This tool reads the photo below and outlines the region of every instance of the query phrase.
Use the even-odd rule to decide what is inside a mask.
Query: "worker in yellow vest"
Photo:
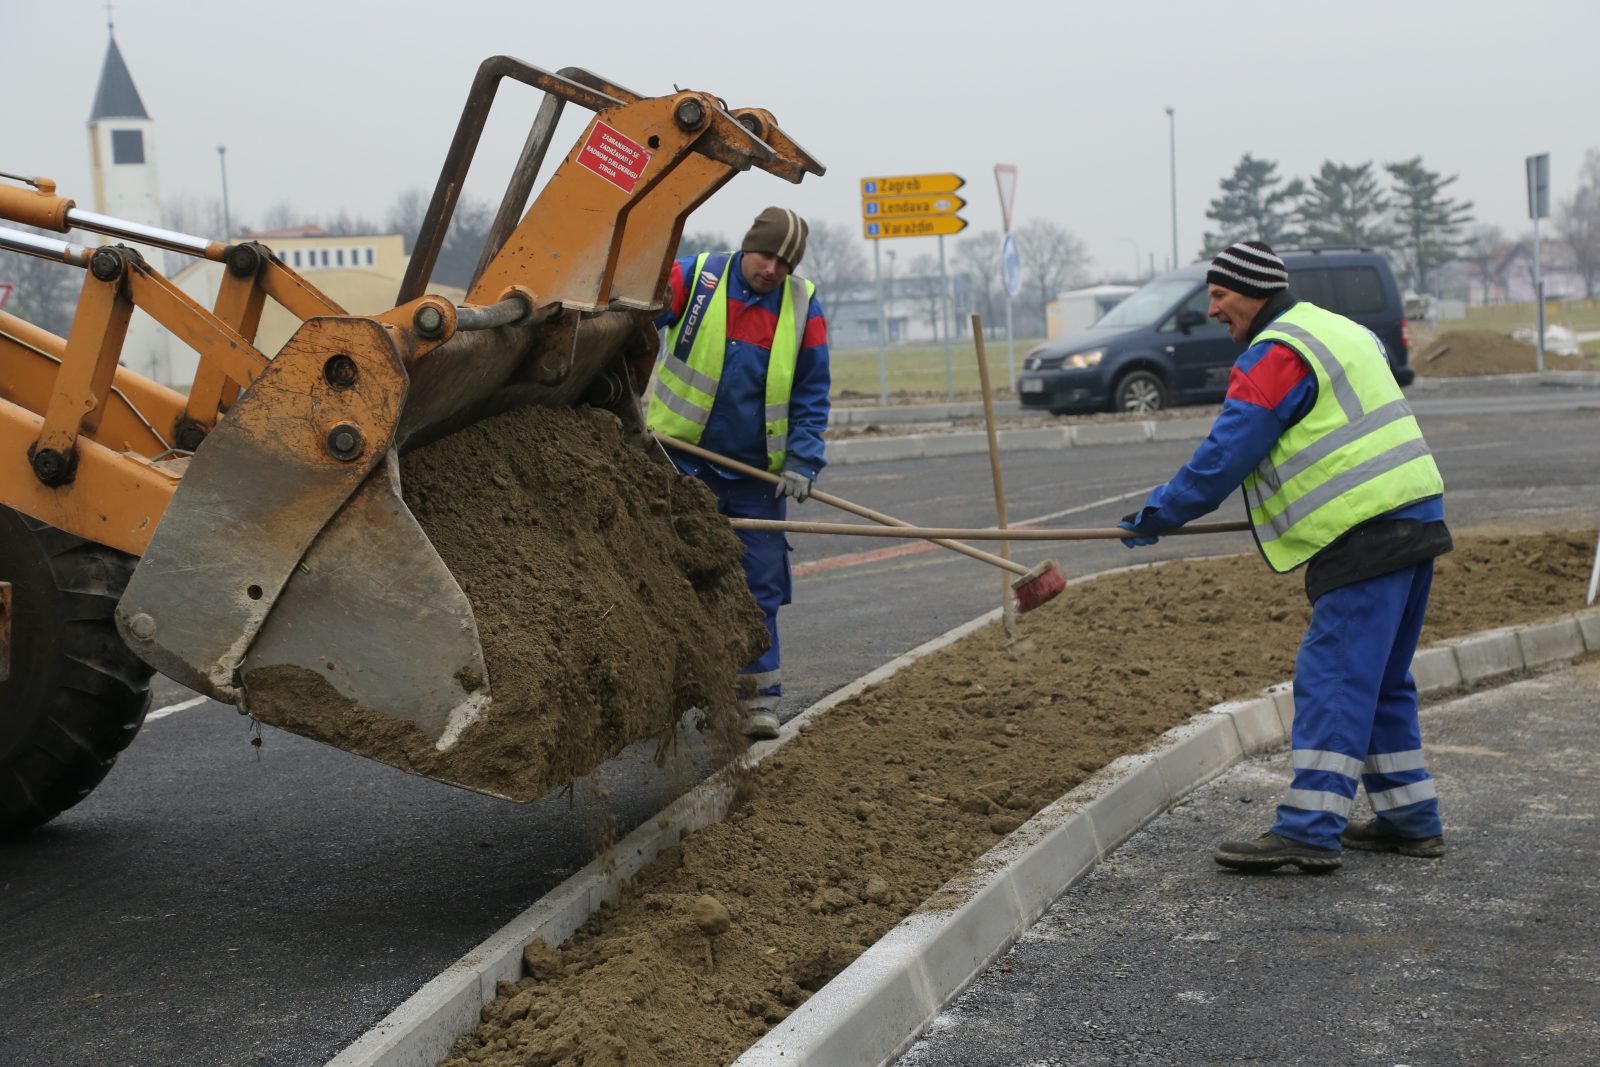
[[[1226,400],[1207,438],[1179,472],[1122,522],[1128,547],[1153,544],[1159,535],[1209,513],[1240,487],[1259,548],[1273,570],[1284,573],[1303,566],[1312,613],[1296,662],[1292,781],[1270,830],[1254,840],[1222,842],[1213,853],[1217,863],[1258,872],[1290,864],[1309,872],[1329,872],[1342,864],[1341,846],[1430,858],[1443,855],[1444,842],[1434,783],[1424,766],[1416,689],[1410,670],[1430,591],[1434,558],[1452,548],[1443,510],[1443,482],[1428,446],[1393,376],[1382,343],[1364,326],[1292,296],[1285,264],[1265,243],[1235,242],[1214,257],[1207,272],[1210,312],[1246,349],[1232,368]],[[1375,818],[1350,822],[1358,785],[1364,783]]]
[[[768,483],[675,451],[671,458],[683,473],[700,479],[713,491],[724,514],[742,518],[783,519],[788,499],[804,502],[825,462],[823,436],[828,423],[830,378],[827,326],[812,283],[792,273],[804,255],[808,230],[805,220],[789,209],[769,207],[758,215],[737,252],[707,253],[675,261],[669,277],[670,307],[656,322],[669,330],[647,409],[648,428],[780,476],[776,493]],[[740,530],[748,586],[765,616],[771,647],[741,671],[743,731],[751,740],[777,737],[782,689],[777,610],[792,599],[788,545],[782,533]]]

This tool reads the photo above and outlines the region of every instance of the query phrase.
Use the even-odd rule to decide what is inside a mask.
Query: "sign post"
[[[944,250],[944,236],[961,232],[968,224],[957,213],[967,202],[954,194],[965,185],[964,178],[952,173],[931,174],[865,178],[861,180],[863,236],[875,242],[890,238],[933,236],[939,237],[941,292],[941,325],[944,341],[948,399],[953,400],[953,358],[950,335],[950,287]],[[888,332],[880,275],[878,275],[880,319],[880,403],[887,403],[886,345]],[[875,243],[875,273],[879,260],[878,247]]]
[[[1549,159],[1548,152],[1526,157],[1526,168],[1529,214],[1533,221],[1534,293],[1537,307],[1536,324],[1536,370],[1542,373],[1544,369],[1545,337],[1545,311],[1542,273],[1539,219],[1549,215]]]
[[[1020,258],[1015,239],[1011,234],[1012,211],[1017,180],[1017,166],[1008,164],[995,164],[994,171],[1001,204],[1003,223],[1003,237],[1001,249],[1001,279],[1007,295],[1006,312],[1009,387],[1016,388],[1014,332],[1012,313],[1013,300],[1020,293]]]

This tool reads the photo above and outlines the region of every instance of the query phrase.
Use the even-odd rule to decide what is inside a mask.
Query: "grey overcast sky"
[[[796,189],[758,170],[738,176],[691,219],[688,227],[737,238],[760,207],[778,202],[810,217],[858,226],[860,177],[954,170],[966,178],[968,233],[1000,227],[993,164],[1018,165],[1017,218],[1051,218],[1084,239],[1102,277],[1171,257],[1167,105],[1175,106],[1179,258],[1196,255],[1218,181],[1246,151],[1278,162],[1286,175],[1309,175],[1325,160],[1390,162],[1420,154],[1428,167],[1461,176],[1452,192],[1475,203],[1477,218],[1520,234],[1526,227],[1522,157],[1548,150],[1557,197],[1570,193],[1585,148],[1600,147],[1600,4],[1593,0],[1268,2],[1168,0],[1034,3],[889,0],[722,4],[469,0],[424,4],[390,0],[274,0],[264,3],[122,0],[113,9],[117,40],[152,119],[163,199],[219,197],[218,144],[225,144],[232,214],[248,222],[284,201],[309,217],[345,211],[381,220],[400,191],[432,188],[472,75],[482,58],[503,52],[547,69],[578,64],[645,94],[669,93],[674,85],[710,90],[736,106],[764,106],[829,169]],[[64,193],[91,207],[85,126],[106,44],[106,5],[88,0],[0,1],[0,170],[56,176]],[[467,193],[497,200],[538,100],[532,91],[509,85],[481,147]],[[891,242],[903,257],[936,250],[933,238]],[[570,108],[556,143],[564,152],[582,129]]]

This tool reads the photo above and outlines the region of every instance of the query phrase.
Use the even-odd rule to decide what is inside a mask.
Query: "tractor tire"
[[[116,629],[113,612],[137,560],[118,551],[72,536],[0,505],[0,580],[12,583],[10,677],[0,682],[0,839],[19,837],[81,801],[98,785],[139,730],[150,705],[149,679],[153,672],[123,642]]]

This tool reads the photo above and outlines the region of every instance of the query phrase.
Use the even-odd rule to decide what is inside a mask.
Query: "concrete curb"
[[[1175,418],[1171,419],[1097,423],[998,430],[997,439],[1002,452],[1011,452],[1203,439],[1211,428],[1211,418]],[[837,466],[864,463],[987,453],[986,432],[958,432],[844,439],[827,444],[829,465]]]
[[[618,895],[623,884],[664,849],[675,845],[688,834],[723,818],[734,789],[730,769],[707,778],[516,917],[427,984],[330,1061],[326,1067],[433,1067],[448,1055],[454,1039],[478,1026],[480,1007],[496,998],[498,981],[521,978],[523,948],[536,939],[560,946],[604,903]],[[915,648],[824,697],[784,724],[777,739],[751,746],[744,762],[757,762],[781,748],[809,724],[845,700],[1000,618],[999,607]]]
[[[1043,810],[939,890],[922,911],[907,918],[742,1055],[734,1067],[767,1067],[841,1063],[886,1064],[910,1046],[949,1002],[1009,947],[1058,897],[1131,834],[1182,797],[1247,756],[1286,745],[1292,728],[1292,686],[1273,686],[1259,698],[1219,705],[1166,733],[1148,753],[1121,758]],[[1600,610],[1552,622],[1488,632],[1436,646],[1417,656],[1419,690],[1427,694],[1483,682],[1504,674],[1600,650]]]
[[[1041,811],[939,891],[925,910],[908,917],[742,1056],[737,1065],[880,1063],[908,1048],[941,1008],[1097,861],[1176,800],[1246,756],[1286,744],[1292,716],[1292,692],[1287,682],[1252,700],[1224,703],[1173,729],[1145,753],[1120,758]],[[497,996],[497,982],[521,977],[523,948],[537,938],[558,946],[659,852],[725,815],[733,791],[731,771],[722,771],[700,783],[462,957],[327,1063],[327,1067],[433,1067],[447,1056],[456,1037],[477,1027],[480,1008]],[[1507,672],[1600,650],[1600,609],[1563,620],[1468,637],[1419,653],[1414,665],[1420,691],[1429,692],[1489,678],[1500,664]],[[838,704],[1000,618],[998,607],[931,640],[831,693],[783,725],[778,739],[751,747],[745,762],[765,759]],[[1162,565],[1158,560],[1074,578],[1069,585]]]

